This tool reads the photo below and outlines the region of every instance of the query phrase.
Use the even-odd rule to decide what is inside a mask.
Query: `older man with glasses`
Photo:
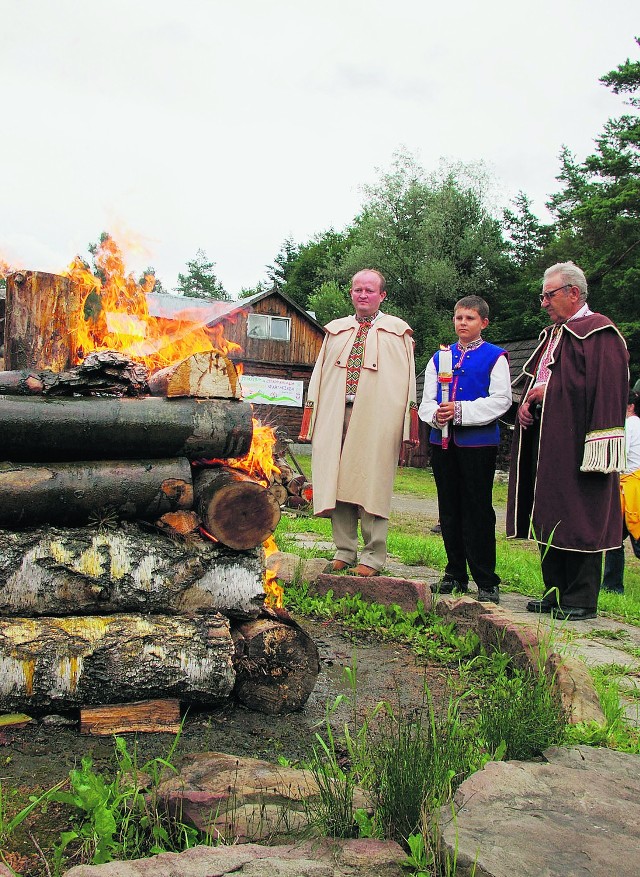
[[[588,287],[584,272],[571,261],[554,265],[545,272],[540,302],[551,322],[542,332],[536,350],[522,368],[527,379],[516,421],[512,454],[507,513],[507,537],[530,538],[539,544],[545,593],[541,599],[528,602],[528,611],[548,613],[561,620],[574,621],[596,617],[603,552],[621,545],[622,531],[618,473],[625,468],[624,426],[628,388],[628,356],[624,339],[610,319],[589,309],[587,302]]]

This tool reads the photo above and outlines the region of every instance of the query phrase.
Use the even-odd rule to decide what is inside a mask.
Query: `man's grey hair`
[[[556,274],[560,274],[564,282],[572,286],[576,286],[580,291],[580,301],[586,301],[588,296],[588,284],[584,272],[576,265],[571,261],[558,263],[546,269],[544,273],[544,282],[549,275]]]

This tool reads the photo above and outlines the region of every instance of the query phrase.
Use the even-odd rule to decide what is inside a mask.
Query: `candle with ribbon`
[[[441,390],[441,402],[448,402],[450,398],[450,385],[453,379],[452,354],[451,348],[445,345],[441,345],[439,350],[437,379]],[[448,422],[442,426],[442,449],[447,449],[449,442],[449,424]]]

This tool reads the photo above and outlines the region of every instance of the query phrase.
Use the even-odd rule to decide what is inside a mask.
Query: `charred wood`
[[[319,660],[318,649],[309,635],[282,610],[271,611],[265,610],[270,616],[247,622],[233,629],[232,634],[236,649],[234,662],[237,676],[234,691],[235,697],[248,708],[273,715],[296,711],[303,707],[315,685],[319,671]]]

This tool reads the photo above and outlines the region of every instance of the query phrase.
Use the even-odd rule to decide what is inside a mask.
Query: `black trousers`
[[[496,519],[492,503],[492,492],[497,456],[497,446],[467,448],[457,447],[452,440],[446,450],[433,444],[431,462],[437,488],[440,523],[447,559],[445,576],[463,583],[468,582],[467,565],[473,579],[479,588],[490,590],[499,584],[499,577],[495,574],[496,556],[495,523]]]
[[[578,551],[564,550],[540,545],[542,575],[546,592],[557,588],[559,602],[562,607],[575,608],[596,609],[602,572],[603,552],[586,553]],[[554,598],[553,592],[549,597],[552,602]]]

